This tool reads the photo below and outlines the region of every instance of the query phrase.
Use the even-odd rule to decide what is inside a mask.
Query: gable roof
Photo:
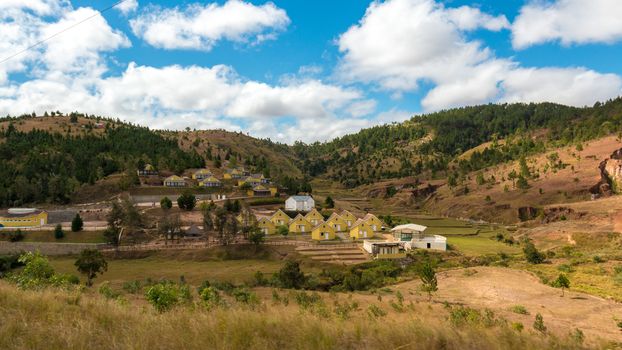
[[[421,232],[426,231],[427,227],[422,225],[414,224],[410,223],[412,224],[407,224],[399,225],[390,230],[392,231],[390,232],[403,231],[416,231]]]
[[[196,175],[201,174],[212,174],[212,173],[209,169],[205,168],[197,170],[194,174]]]
[[[304,201],[308,201],[306,200],[312,199],[312,197],[307,195],[293,195],[295,196],[290,196],[289,199],[293,199],[297,202]]]
[[[165,181],[185,181],[184,179],[179,176],[175,175],[173,175],[168,177],[163,181],[167,182]]]
[[[299,213],[300,214],[297,214],[295,218],[291,220],[294,221],[299,220],[303,220],[308,222],[308,220],[303,216]]]
[[[331,230],[335,231],[334,230],[334,228],[326,222],[322,222],[313,227],[312,231],[313,231],[319,228],[323,225],[324,225]]]
[[[352,230],[353,229],[363,224],[368,224],[367,221],[359,218],[352,226],[350,229]]]
[[[273,220],[271,219],[273,218],[279,214],[279,213],[286,217],[289,221],[290,220],[292,219],[284,212],[280,209],[279,209],[271,216],[270,216],[269,220]]]
[[[338,220],[345,221],[340,215],[335,212],[333,212],[330,217],[325,221],[328,222],[329,222],[333,220]]]

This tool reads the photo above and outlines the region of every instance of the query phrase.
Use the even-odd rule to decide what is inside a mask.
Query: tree
[[[327,196],[325,200],[325,207],[328,208],[334,208],[335,206],[334,200],[329,196]]]
[[[570,282],[568,278],[565,274],[561,273],[553,283],[552,285],[557,288],[561,288],[562,290],[562,298],[564,295],[564,289],[569,288],[570,286]]]
[[[523,190],[531,188],[527,180],[523,175],[519,175],[516,181],[516,187]]]
[[[283,236],[287,236],[289,232],[289,228],[288,227],[284,225],[281,225],[277,227],[277,234],[279,234]]]
[[[432,293],[438,291],[437,284],[437,280],[434,268],[429,261],[425,261],[427,262],[423,263],[418,272],[419,277],[422,283],[422,290],[428,293],[429,299],[430,301],[432,297]]]
[[[73,232],[77,232],[82,231],[83,227],[83,221],[79,214],[75,214],[77,215],[73,218],[71,225],[71,231]]]
[[[534,244],[530,241],[526,241],[523,250],[527,261],[532,264],[539,264],[543,262],[544,262],[545,258],[544,254],[538,251]]]
[[[541,314],[539,313],[537,313],[535,317],[535,320],[533,324],[533,328],[538,331],[542,333],[544,333],[547,331],[547,327],[544,324],[543,318]]]
[[[57,224],[55,227],[54,232],[54,236],[56,239],[60,239],[64,238],[65,235],[63,230],[61,224]]]
[[[165,197],[161,199],[160,204],[161,208],[165,210],[171,209],[173,204],[171,200],[167,197]]]
[[[265,236],[265,235],[258,226],[255,225],[250,227],[248,237],[249,241],[256,246],[258,246],[264,242]]]
[[[78,272],[86,276],[86,285],[90,287],[93,285],[93,280],[98,274],[102,274],[108,270],[108,263],[100,251],[96,249],[84,249],[74,264],[78,268]]]
[[[277,274],[277,278],[282,288],[291,288],[298,289],[302,287],[306,282],[306,278],[304,274],[300,269],[299,263],[295,261],[287,261],[285,265]]]
[[[178,197],[177,202],[180,209],[183,209],[189,211],[193,210],[196,205],[197,200],[195,196],[189,192],[184,192],[183,194]]]

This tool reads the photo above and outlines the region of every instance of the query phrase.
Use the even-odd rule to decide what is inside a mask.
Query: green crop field
[[[464,253],[465,255],[472,256],[501,253],[512,254],[520,253],[521,249],[517,246],[511,246],[493,239],[484,237],[472,237],[450,236],[448,238],[448,244],[460,252]]]

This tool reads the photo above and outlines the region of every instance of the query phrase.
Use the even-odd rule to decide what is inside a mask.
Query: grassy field
[[[43,242],[66,243],[105,243],[106,241],[103,235],[103,231],[86,231],[78,232],[64,231],[65,237],[61,239],[55,239],[53,231],[21,231],[24,235],[23,242]],[[8,240],[8,237],[0,236],[0,240]]]
[[[280,291],[281,298],[290,300],[289,304],[276,303],[259,290],[259,304],[252,306],[228,299],[227,306],[208,309],[197,299],[163,314],[157,313],[152,307],[134,299],[123,302],[105,299],[93,290],[82,292],[68,292],[57,290],[35,291],[21,291],[10,285],[0,281],[0,349],[251,349],[473,349],[572,349],[581,347],[579,343],[570,339],[516,330],[494,314],[459,307],[449,308],[433,303],[408,303],[400,307],[396,297],[385,297],[382,301],[373,299],[368,301],[355,299],[348,295],[319,295],[319,300],[302,304],[294,292]]]
[[[519,246],[511,246],[501,242],[489,238],[474,236],[476,237],[448,236],[448,244],[460,252],[468,256],[473,256],[502,253],[511,254],[516,254],[522,252]]]

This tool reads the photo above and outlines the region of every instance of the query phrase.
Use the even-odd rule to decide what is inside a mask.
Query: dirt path
[[[485,267],[471,268],[477,272],[469,276],[464,269],[438,273],[439,290],[434,300],[459,303],[478,308],[488,308],[514,322],[522,322],[526,329],[531,329],[536,312],[542,314],[545,324],[549,330],[561,336],[567,334],[577,328],[583,331],[588,341],[598,338],[620,342],[622,338],[622,333],[616,324],[615,318],[622,319],[622,304],[581,293],[567,292],[563,298],[560,290],[541,284],[536,277],[527,272],[505,268]],[[395,289],[407,295],[408,291],[419,290],[419,281],[411,281],[398,285]],[[528,311],[530,315],[522,315],[511,312],[510,308],[516,305],[523,305]]]

